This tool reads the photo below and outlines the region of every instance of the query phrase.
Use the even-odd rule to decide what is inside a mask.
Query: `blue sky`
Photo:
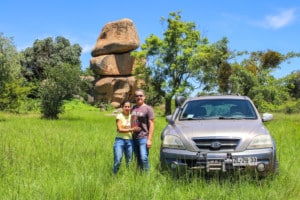
[[[229,49],[234,50],[241,51],[245,50],[250,51],[265,51],[270,49],[284,54],[291,51],[300,52],[300,1],[290,0],[245,0],[241,1],[235,0],[212,0],[208,1],[194,0],[122,0],[106,1],[96,0],[79,1],[57,0],[42,1],[40,0],[2,0],[0,6],[0,31],[6,37],[13,37],[14,43],[18,50],[22,50],[28,47],[31,47],[36,39],[40,40],[50,37],[62,36],[70,40],[72,44],[78,43],[83,49],[81,59],[83,68],[89,67],[89,63],[91,56],[91,50],[94,46],[103,26],[109,22],[127,18],[133,20],[142,43],[151,33],[161,37],[164,30],[160,20],[163,17],[167,18],[170,12],[174,12],[181,11],[182,20],[194,22],[202,35],[207,37],[210,42],[215,42],[224,37],[229,38]],[[300,69],[300,58],[296,58],[291,60],[290,64],[286,63],[281,65],[281,69],[277,69],[274,73],[275,77],[279,78],[291,73],[292,71]]]

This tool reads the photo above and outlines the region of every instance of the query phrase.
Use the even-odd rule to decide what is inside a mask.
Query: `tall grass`
[[[77,109],[73,107],[69,107],[59,120],[47,120],[41,119],[39,114],[33,115],[13,115],[1,113],[0,118],[0,199],[110,199],[192,199],[284,199],[298,199],[300,195],[300,160],[298,153],[300,146],[300,116],[275,114],[275,120],[266,124],[277,142],[278,154],[280,165],[280,175],[273,177],[268,177],[264,179],[256,179],[245,176],[227,177],[214,176],[210,177],[199,176],[175,179],[171,175],[161,173],[159,169],[159,157],[160,133],[166,124],[164,117],[156,115],[153,146],[150,152],[151,169],[149,173],[141,173],[136,170],[135,161],[129,170],[123,162],[118,175],[112,175],[113,153],[112,148],[116,131],[115,122],[115,116],[110,112],[100,112],[94,109]]]

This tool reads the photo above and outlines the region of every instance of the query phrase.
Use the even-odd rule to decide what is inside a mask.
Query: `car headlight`
[[[162,146],[166,148],[172,148],[181,149],[185,149],[183,144],[179,137],[174,135],[166,135],[163,140]]]
[[[253,149],[264,148],[268,148],[273,147],[272,139],[270,135],[260,135],[255,137],[254,137],[252,141],[248,147],[247,149]]]

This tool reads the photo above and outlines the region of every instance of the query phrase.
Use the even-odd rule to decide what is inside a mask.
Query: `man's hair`
[[[134,92],[142,92],[145,96],[145,93],[143,89],[138,89]]]

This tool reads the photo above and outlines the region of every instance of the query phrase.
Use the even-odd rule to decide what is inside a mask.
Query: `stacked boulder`
[[[130,54],[130,52],[138,48],[140,44],[140,41],[136,29],[132,20],[124,18],[118,21],[110,22],[105,25],[102,30],[92,51],[92,57],[90,61],[90,67],[98,79],[95,81],[94,90],[94,102],[102,102],[109,103],[116,108],[125,100],[134,100],[134,91],[140,86],[133,75],[134,70],[137,64],[136,60]]]

